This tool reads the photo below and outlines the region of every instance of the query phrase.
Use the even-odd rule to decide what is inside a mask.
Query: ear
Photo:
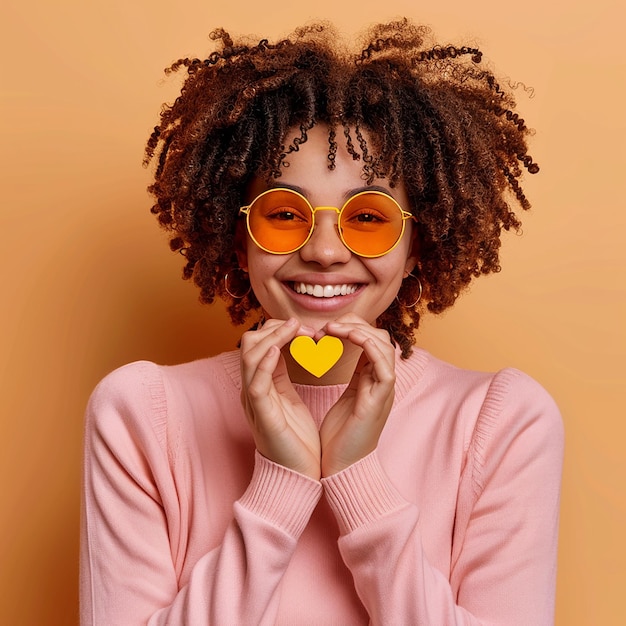
[[[244,220],[238,220],[234,240],[235,253],[237,257],[239,267],[247,273],[248,272],[247,239],[247,231],[245,225]]]
[[[410,274],[415,268],[418,264],[419,258],[419,240],[417,236],[417,230],[414,226],[411,231],[411,242],[409,254],[406,260],[405,267],[404,278]]]

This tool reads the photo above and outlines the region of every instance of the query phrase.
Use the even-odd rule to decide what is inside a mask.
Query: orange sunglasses
[[[375,258],[387,254],[397,246],[404,233],[406,219],[416,220],[415,216],[401,208],[397,201],[387,194],[377,191],[363,191],[349,198],[341,208],[324,206],[314,208],[304,196],[293,190],[285,188],[273,188],[260,194],[248,205],[240,208],[240,213],[245,214],[248,232],[256,245],[266,252],[274,254],[287,254],[297,251],[309,241],[315,227],[315,213],[320,210],[333,210],[338,213],[337,231],[343,244],[352,252],[360,257]]]

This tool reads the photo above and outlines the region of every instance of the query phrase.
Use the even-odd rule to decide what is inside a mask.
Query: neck
[[[288,346],[282,351],[287,367],[290,379],[294,384],[319,385],[330,385],[345,384],[349,383],[353,375],[362,351],[358,346],[344,344],[344,351],[338,362],[323,376],[318,378],[303,368],[294,360],[289,351]]]

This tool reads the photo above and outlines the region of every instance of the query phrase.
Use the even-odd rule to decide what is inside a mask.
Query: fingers
[[[273,404],[270,394],[273,387],[273,375],[276,369],[281,356],[279,348],[275,345],[270,345],[266,352],[262,357],[253,370],[248,374],[249,381],[244,387],[245,391],[242,394],[246,408],[251,409],[253,404],[254,409],[248,411],[249,416],[255,423],[256,428],[264,426],[254,419],[256,415],[262,415],[270,412]],[[245,366],[242,366],[242,371],[245,371]]]
[[[356,367],[355,372],[345,393],[347,398],[352,398],[350,402],[352,417],[363,424],[369,424],[370,435],[377,439],[391,409],[395,393],[395,349],[391,343],[389,335],[385,330],[376,328],[354,315],[348,315],[325,326],[326,331],[361,348],[362,353]]]
[[[349,314],[333,322],[327,323],[323,329],[326,333],[348,341],[363,350],[363,354],[357,366],[357,373],[362,373],[367,364],[371,364],[376,379],[381,382],[387,381],[392,384],[395,380],[395,349],[392,344],[389,335],[386,330],[375,328],[354,314]]]
[[[278,354],[270,353],[270,348],[275,347],[279,350],[297,335],[299,324],[295,317],[288,320],[269,320],[260,329],[243,333],[241,341],[242,382],[245,386],[249,386],[254,375],[259,370],[259,366],[263,363],[262,372],[269,372],[273,363],[274,369],[278,361]]]
[[[257,410],[269,402],[269,392],[272,386],[272,379],[280,360],[280,349],[296,331],[297,324],[296,320],[269,320],[260,329],[243,333],[241,341],[241,360],[242,402],[250,419],[254,419],[256,410],[252,410],[251,404],[252,402]]]
[[[389,334],[383,329],[376,328],[355,314],[350,313],[328,323],[323,327],[322,332],[326,334],[331,334],[339,337],[352,340],[357,345],[362,345],[366,338],[370,337],[375,340],[380,341],[382,345],[389,345],[393,351]]]
[[[243,334],[241,344],[241,368],[242,386],[241,397],[244,410],[249,422],[257,449],[262,455],[274,462],[317,479],[320,475],[320,449],[319,432],[308,410],[294,390],[288,377],[281,349],[298,334],[313,332],[302,328],[296,318],[287,320],[269,320],[260,329]]]

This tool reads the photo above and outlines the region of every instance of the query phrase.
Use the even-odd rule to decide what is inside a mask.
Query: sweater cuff
[[[322,494],[322,487],[320,483],[304,475],[277,464],[255,451],[255,464],[252,479],[245,492],[239,500],[241,506],[292,536],[298,538],[306,526]]]
[[[407,503],[390,482],[379,461],[375,450],[368,455],[342,471],[321,480],[330,506],[336,518],[342,535],[346,534],[405,506]]]

